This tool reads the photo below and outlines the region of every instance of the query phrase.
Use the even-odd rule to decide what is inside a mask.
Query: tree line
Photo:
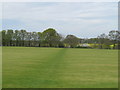
[[[110,31],[108,35],[104,34],[104,33],[95,38],[88,38],[90,39],[83,38],[79,38],[74,35],[68,35],[65,37],[58,33],[55,29],[51,28],[49,28],[47,29],[42,32],[28,32],[25,30],[14,30],[10,29],[8,30],[4,30],[0,31],[1,34],[0,34],[2,38],[2,42],[0,44],[2,46],[16,46],[33,47],[58,47],[75,48],[98,48],[102,49],[103,48],[110,49],[112,47],[114,49],[118,49],[120,44],[120,31],[116,30],[114,30]]]

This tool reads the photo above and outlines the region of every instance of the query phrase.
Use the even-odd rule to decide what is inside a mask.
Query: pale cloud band
[[[119,0],[1,0],[0,2],[119,2]]]

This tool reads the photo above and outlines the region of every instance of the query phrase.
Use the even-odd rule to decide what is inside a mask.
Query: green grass
[[[0,47],[0,89],[2,89],[2,47]]]
[[[118,86],[118,51],[116,50],[109,50],[89,49],[82,49],[62,48],[45,48],[25,47],[3,47],[3,88],[117,88]]]

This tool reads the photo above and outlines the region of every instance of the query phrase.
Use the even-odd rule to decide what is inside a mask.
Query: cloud
[[[57,0],[18,0],[20,1],[16,0],[1,0],[0,2],[118,2],[120,0],[59,0],[61,1]]]
[[[0,3],[0,23],[1,27],[0,25],[0,30],[2,30],[2,26],[1,28],[2,24],[2,3]]]
[[[112,15],[116,15],[111,11],[116,10],[116,7],[115,9],[113,5],[112,9],[110,5],[105,5],[107,6],[100,4],[102,5],[95,3],[56,3],[52,4],[54,3],[49,3],[45,5],[45,3],[39,3],[41,4],[33,3],[4,3],[3,6],[3,16],[4,14],[3,18],[13,19],[17,18],[18,20],[18,18],[25,19],[32,19],[36,20],[47,19],[54,19],[58,18],[56,19],[66,18],[68,19],[78,17],[84,18],[87,17],[87,18],[90,17],[94,17],[94,18],[107,16]],[[32,18],[33,17],[35,18]]]
[[[31,31],[35,31],[43,30],[49,27],[52,27],[58,29],[59,32],[63,34],[74,34],[78,36],[79,37],[90,37],[90,36],[94,37],[101,33],[110,31],[110,29],[115,29],[113,28],[117,27],[117,3],[101,3],[79,2],[66,3],[60,2],[42,2],[38,3],[32,2],[28,2],[30,3],[3,3],[3,18],[5,30],[7,28],[14,28],[18,29],[18,27],[16,26],[19,26],[19,28],[23,28],[22,27]],[[8,21],[12,23],[12,25],[8,24]],[[87,35],[92,32],[93,33],[95,34]],[[17,25],[15,23],[19,23]],[[85,33],[87,32],[88,34]],[[5,25],[6,23],[7,25]],[[13,26],[15,27],[12,27]],[[108,27],[105,27],[106,26]]]

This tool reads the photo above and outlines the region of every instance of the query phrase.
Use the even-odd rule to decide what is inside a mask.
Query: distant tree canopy
[[[4,30],[0,31],[0,36],[2,36],[2,42],[0,44],[2,46],[17,46],[34,47],[67,47],[72,48],[79,47],[83,47],[85,43],[89,44],[89,47],[94,48],[101,48],[99,49],[106,48],[111,48],[111,45],[113,49],[117,49],[120,44],[120,31],[116,30],[114,30],[110,31],[108,35],[104,34],[104,33],[95,38],[86,39],[82,38],[79,38],[74,35],[68,35],[65,37],[64,37],[60,34],[54,29],[53,28],[49,28],[47,29],[42,32],[28,32],[25,30],[11,30],[13,29]]]
[[[46,30],[42,33],[43,38],[43,42],[49,46],[52,47],[56,47],[57,46],[58,47],[62,37],[61,38],[60,34],[58,34],[55,30],[55,29],[50,28]]]
[[[2,46],[21,46],[36,47],[61,47],[63,46],[62,41],[63,38],[61,34],[60,36],[59,32],[58,34],[56,30],[52,28],[48,28],[48,29],[42,32],[28,32],[25,30],[3,30],[1,31],[2,35]]]
[[[64,38],[64,43],[67,44],[72,48],[76,47],[80,42],[80,39],[73,35],[67,35],[65,39]]]

